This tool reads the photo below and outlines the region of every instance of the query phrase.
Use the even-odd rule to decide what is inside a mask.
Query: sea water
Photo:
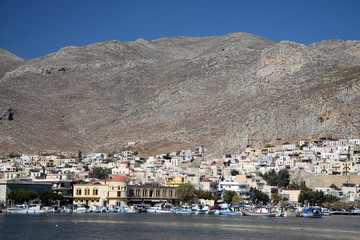
[[[59,214],[45,214],[33,215],[0,214],[0,240],[15,239],[109,239],[185,239],[189,240],[216,239],[226,240],[231,239],[360,239],[360,216],[331,216],[318,219],[290,218],[274,218],[243,216],[196,215],[135,213],[103,213],[69,214],[63,213]]]

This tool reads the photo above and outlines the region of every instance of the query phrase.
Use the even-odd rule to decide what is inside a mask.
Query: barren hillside
[[[267,143],[290,141],[321,136],[344,137],[358,137],[360,128],[359,116],[360,106],[360,41],[329,40],[306,46],[292,42],[274,42],[254,35],[243,33],[235,33],[223,36],[202,38],[175,37],[148,41],[142,39],[132,42],[107,41],[82,47],[67,47],[38,59],[23,60],[1,49],[0,54],[0,152],[75,151],[80,149],[85,152],[118,150],[129,141],[139,142],[137,148],[143,153],[150,154],[177,150],[202,145],[211,150],[213,156],[229,152],[237,152],[247,145],[263,145]],[[8,120],[9,112],[13,115],[13,120]]]

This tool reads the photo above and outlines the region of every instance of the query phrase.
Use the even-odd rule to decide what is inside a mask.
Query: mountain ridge
[[[243,33],[235,33],[217,37],[195,38],[164,38],[151,41],[140,39],[134,42],[123,43],[113,40],[80,47],[67,47],[38,59],[10,61],[1,79],[0,111],[6,112],[10,107],[16,110],[13,121],[0,120],[0,151],[5,153],[23,151],[76,151],[80,149],[86,152],[120,150],[127,142],[134,141],[138,142],[137,148],[146,155],[205,145],[215,157],[230,152],[239,152],[247,145],[261,146],[270,143],[321,136],[344,137],[358,137],[360,124],[356,117],[359,112],[360,41],[327,40],[306,46],[289,41],[275,42],[255,35]],[[0,64],[5,58],[1,56]]]

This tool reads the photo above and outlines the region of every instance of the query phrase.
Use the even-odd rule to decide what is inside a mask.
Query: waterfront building
[[[105,206],[118,207],[130,204],[153,203],[164,201],[175,203],[178,201],[175,194],[176,187],[169,187],[145,185],[133,185],[133,179],[128,178],[121,176],[114,176],[114,178],[103,181],[93,181],[89,183],[74,184],[74,204],[84,204],[88,206],[95,205],[102,207]]]
[[[10,180],[0,181],[0,201],[4,202],[7,206],[12,205],[11,201],[8,198],[8,194],[9,194],[14,190],[21,189],[29,191],[33,191],[37,193],[39,195],[44,192],[48,192],[52,191],[52,183],[35,182],[31,180],[21,180],[17,179],[15,180]]]

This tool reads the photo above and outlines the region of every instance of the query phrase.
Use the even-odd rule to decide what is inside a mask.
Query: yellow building
[[[20,173],[16,172],[5,172],[7,173],[0,174],[0,180],[11,180],[17,178],[21,177],[20,176]]]
[[[127,182],[131,180],[133,180],[132,179],[121,176],[115,176],[109,181],[108,186],[108,193],[107,198],[108,196],[108,202],[110,206],[126,206],[129,198],[128,195],[128,186]]]
[[[168,187],[177,187],[181,184],[188,183],[188,181],[185,181],[183,177],[168,177],[167,179],[166,177],[165,186]]]
[[[135,185],[129,185],[129,182],[133,179],[121,176],[114,176],[112,179],[101,182],[93,182],[85,184],[74,184],[74,204],[84,204],[88,206],[95,205],[102,207],[102,206],[119,207],[127,205],[130,203],[136,204],[156,202],[163,201],[174,203],[178,201],[175,194],[176,187],[147,186]]]
[[[99,206],[103,206],[106,205],[107,200],[108,184],[104,185],[98,182],[90,182],[92,183],[82,184],[76,184],[72,187],[74,187],[73,194],[73,203],[76,204],[84,204],[88,206],[95,205]]]
[[[349,175],[352,171],[353,173],[353,164],[354,166],[353,162],[340,162],[340,171],[342,175]]]
[[[290,203],[294,202],[298,202],[298,198],[300,194],[301,190],[297,189],[284,189],[280,191],[280,196],[288,198],[288,200]]]

